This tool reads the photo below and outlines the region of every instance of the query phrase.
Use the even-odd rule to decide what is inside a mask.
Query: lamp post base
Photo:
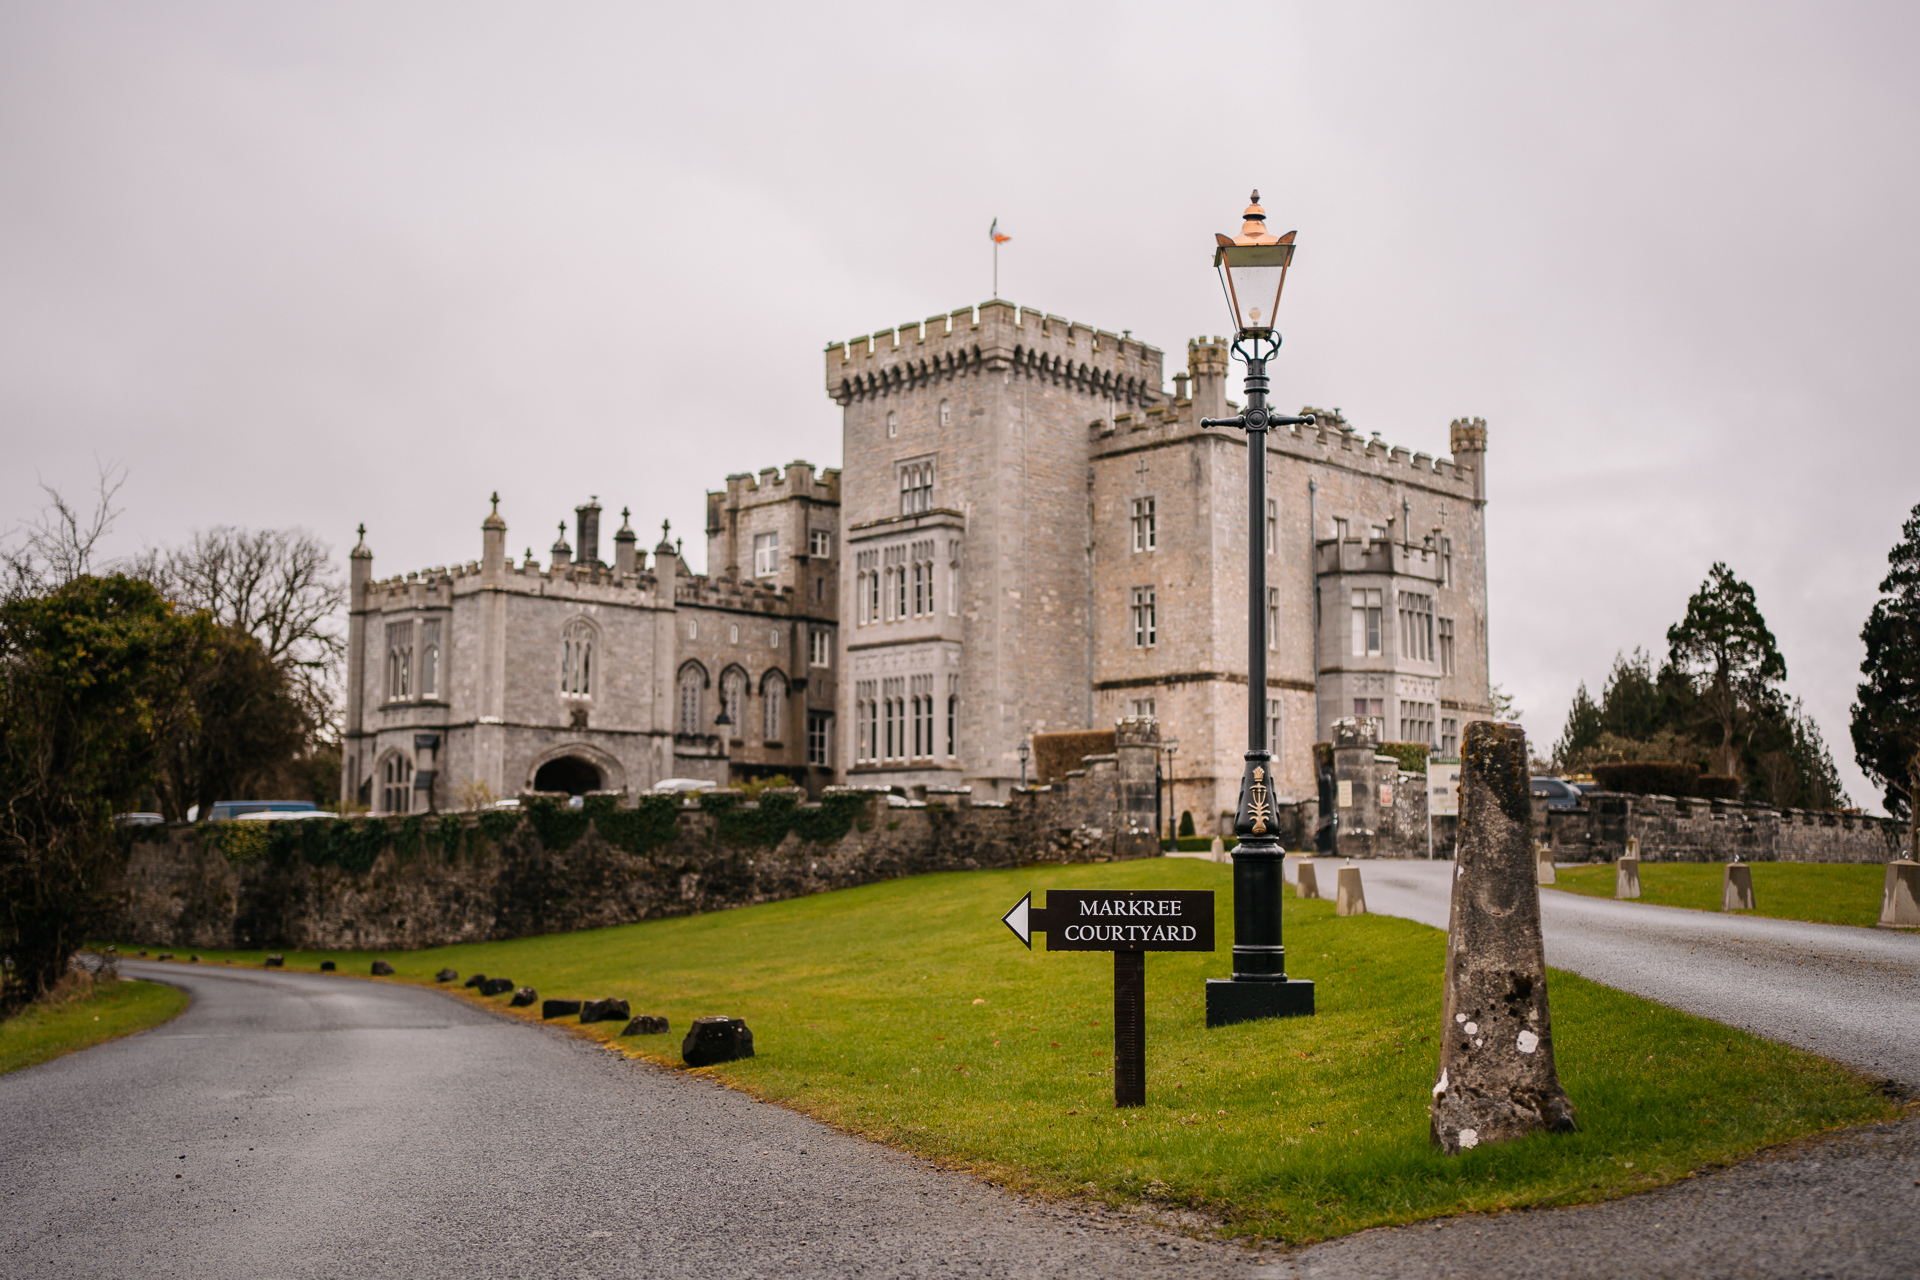
[[[1276,981],[1211,979],[1206,982],[1206,1026],[1211,1028],[1270,1018],[1313,1016],[1315,1012],[1314,984],[1311,980],[1287,979]]]

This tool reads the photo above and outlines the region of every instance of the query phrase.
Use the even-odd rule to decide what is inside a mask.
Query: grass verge
[[[1737,913],[1811,922],[1873,927],[1879,918],[1885,873],[1885,864],[1827,864],[1751,862],[1756,910]],[[1721,910],[1724,863],[1643,863],[1640,868],[1641,902],[1708,911]],[[1612,898],[1617,874],[1610,863],[1557,869],[1555,888],[1584,895]]]
[[[1318,1017],[1205,1030],[1202,981],[1225,973],[1232,868],[1186,858],[927,876],[726,912],[571,934],[385,955],[403,982],[427,983],[441,966],[511,978],[552,997],[626,996],[636,1013],[667,1014],[673,1033],[614,1042],[618,1023],[578,1029],[627,1054],[674,1066],[689,1017],[720,1012],[748,1019],[760,1056],[701,1072],[847,1129],[1031,1193],[1091,1196],[1114,1203],[1150,1200],[1201,1209],[1232,1234],[1300,1242],[1458,1212],[1581,1202],[1638,1191],[1809,1133],[1888,1118],[1900,1110],[1862,1077],[1829,1061],[1554,971],[1551,984],[1558,1061],[1583,1129],[1444,1157],[1428,1144],[1426,1109],[1435,1066],[1445,940],[1441,931],[1386,916],[1335,918],[1332,903],[1284,900],[1291,971],[1318,982]],[[1111,1102],[1111,960],[1106,954],[1027,952],[997,921],[1027,889],[1101,887],[1215,889],[1221,954],[1153,954],[1148,961],[1148,1106],[1118,1113]],[[371,953],[288,953],[288,967],[312,969],[324,958],[365,975]],[[261,954],[202,953],[207,960],[259,963]]]
[[[183,1011],[189,1002],[185,991],[154,982],[109,980],[92,985],[90,992],[53,1003],[35,1004],[0,1024],[0,1075],[164,1023]]]

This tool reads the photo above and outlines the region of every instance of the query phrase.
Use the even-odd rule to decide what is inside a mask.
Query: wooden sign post
[[[1086,890],[1052,890],[1045,906],[1034,906],[1028,893],[1001,919],[1030,950],[1035,931],[1047,934],[1047,951],[1112,951],[1114,959],[1114,1087],[1116,1107],[1142,1106],[1145,1102],[1144,958],[1147,951],[1215,951],[1214,896],[1212,891]]]

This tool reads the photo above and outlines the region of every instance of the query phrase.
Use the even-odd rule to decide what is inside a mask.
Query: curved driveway
[[[1540,895],[1547,962],[1601,983],[1852,1064],[1869,1075],[1894,1079],[1920,1092],[1920,934],[1696,911],[1605,899],[1542,888]],[[1448,926],[1451,861],[1383,861],[1361,863],[1368,909],[1444,928]]]
[[[641,1066],[560,1032],[506,1020],[433,991],[329,975],[124,963],[125,971],[186,987],[194,1002],[169,1025],[0,1077],[0,1277],[198,1277],[261,1280],[296,1277],[781,1277],[1249,1275],[1257,1261],[1241,1250],[1117,1224],[1097,1213],[1043,1209],[694,1077]]]

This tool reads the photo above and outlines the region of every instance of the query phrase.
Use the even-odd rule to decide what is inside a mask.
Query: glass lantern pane
[[[1282,267],[1276,266],[1230,266],[1234,294],[1238,310],[1238,325],[1243,330],[1265,330],[1274,327]]]

